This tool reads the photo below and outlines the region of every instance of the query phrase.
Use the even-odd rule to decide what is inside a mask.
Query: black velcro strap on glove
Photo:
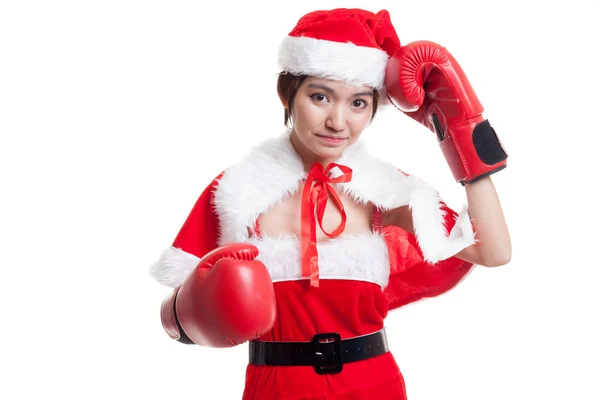
[[[496,133],[487,119],[477,124],[473,132],[473,144],[478,155],[482,162],[489,165],[493,165],[499,162],[506,160],[508,156],[501,144]]]

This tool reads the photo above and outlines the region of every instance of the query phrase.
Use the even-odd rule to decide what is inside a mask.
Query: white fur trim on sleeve
[[[197,256],[186,252],[180,249],[171,246],[162,253],[159,258],[149,269],[149,274],[160,283],[166,286],[174,288],[180,286],[197,265],[200,260]]]
[[[445,211],[441,208],[440,200],[435,199],[435,203],[430,203],[431,207],[426,206],[427,202],[420,203],[411,201],[413,224],[416,236],[425,261],[435,264],[439,261],[447,259],[453,256],[465,248],[477,242],[466,204],[455,219],[455,223],[452,229],[448,235],[444,226]],[[437,206],[437,210],[431,209]]]

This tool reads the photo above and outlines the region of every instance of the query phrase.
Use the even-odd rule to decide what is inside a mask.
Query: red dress
[[[308,280],[291,280],[274,282],[278,310],[276,322],[272,330],[258,339],[265,341],[310,341],[316,333],[337,332],[344,339],[372,333],[382,329],[389,309],[388,301],[379,284],[360,280],[338,279],[321,279],[319,288],[311,287]],[[340,374],[317,375],[312,366],[263,366],[248,364],[243,400],[271,399],[406,399],[403,377],[391,352],[359,362],[345,364]],[[373,233],[381,232],[381,215],[378,210],[373,213]],[[262,237],[257,219],[254,231],[256,240],[251,243],[256,245]],[[321,269],[327,269],[323,264],[327,259],[326,250],[320,249],[320,259]]]

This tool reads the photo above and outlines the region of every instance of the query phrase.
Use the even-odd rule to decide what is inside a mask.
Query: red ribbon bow
[[[328,236],[332,238],[339,236],[344,231],[346,220],[346,214],[342,203],[339,197],[330,183],[342,183],[349,182],[352,177],[352,170],[346,166],[334,163],[329,163],[325,170],[320,163],[316,163],[310,168],[302,194],[301,225],[301,255],[302,277],[310,277],[311,286],[319,287],[319,275],[315,217],[314,212],[316,206],[318,221],[322,231]],[[329,193],[332,195],[336,205],[342,214],[342,220],[339,226],[331,233],[326,232],[323,228],[322,224]],[[328,174],[333,167],[337,167],[344,173],[336,178],[329,177]]]

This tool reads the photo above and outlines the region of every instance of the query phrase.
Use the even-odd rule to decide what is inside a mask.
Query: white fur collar
[[[466,206],[462,210],[452,231],[448,234],[444,225],[444,211],[441,207],[441,199],[436,191],[417,177],[405,174],[394,166],[368,154],[365,144],[360,139],[344,151],[337,163],[350,167],[353,171],[352,180],[347,183],[334,184],[359,203],[371,202],[384,211],[407,205],[411,208],[416,237],[425,260],[434,263],[452,256],[464,248],[475,242],[475,235],[472,228]],[[297,190],[300,181],[306,178],[302,161],[291,144],[289,131],[277,137],[268,139],[256,147],[239,163],[229,168],[223,175],[215,192],[215,206],[221,222],[219,241],[219,245],[234,242],[245,242],[249,240],[248,228],[252,228],[257,217],[262,213],[270,209]]]

